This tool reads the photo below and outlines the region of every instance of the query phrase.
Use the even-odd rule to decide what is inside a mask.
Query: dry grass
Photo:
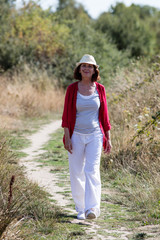
[[[0,140],[1,138],[0,144],[0,239],[6,239],[1,237],[1,236],[5,231],[8,226],[13,222],[15,222],[26,219],[30,219],[34,220],[39,221],[45,218],[51,219],[52,224],[57,221],[57,217],[60,212],[58,208],[50,204],[47,194],[40,189],[37,184],[34,184],[25,179],[24,175],[22,170],[17,163],[17,159],[11,151],[8,143],[5,136],[2,134],[0,134]],[[15,237],[11,239],[16,239]]]
[[[55,112],[60,112],[63,106],[64,102],[64,91],[61,89],[56,87],[56,81],[49,77],[45,71],[40,72],[34,69],[35,71],[31,70],[27,66],[19,73],[13,71],[12,75],[8,73],[0,77],[0,93],[1,91],[0,100],[0,113],[1,119],[0,123],[2,127],[3,126],[7,127],[11,122],[15,124],[21,117],[42,117]]]
[[[4,233],[7,227],[13,225],[10,223],[15,223],[27,218],[37,220],[37,222],[45,218],[50,219],[53,225],[56,220],[58,211],[60,210],[49,203],[49,200],[45,193],[35,184],[30,183],[24,176],[22,169],[19,166],[16,158],[10,149],[7,137],[9,135],[5,133],[4,129],[20,129],[24,129],[24,123],[20,120],[29,117],[35,117],[37,118],[47,116],[61,111],[64,99],[64,91],[56,87],[54,83],[56,81],[50,78],[45,71],[39,71],[35,68],[31,70],[26,64],[23,69],[18,72],[6,73],[0,76],[0,124],[1,128],[0,135],[0,238],[3,233],[2,239],[8,239],[4,237]],[[10,238],[17,239],[15,235]]]
[[[160,133],[160,66],[160,58],[156,58],[149,63],[140,63],[133,65],[131,69],[120,72],[115,79],[114,88],[113,87],[107,90],[109,110],[112,127],[112,140],[113,148],[111,156],[103,156],[102,166],[105,173],[107,171],[107,177],[113,178],[117,184],[117,187],[128,192],[129,203],[136,208],[139,209],[143,206],[143,210],[146,211],[146,221],[151,222],[155,219],[160,220],[160,204],[159,206],[160,193],[160,141],[159,137]]]
[[[131,71],[125,70],[119,73],[114,80],[114,84],[112,88],[107,89],[107,96],[109,108],[109,113],[112,126],[112,139],[114,148],[114,152],[116,151],[118,152],[122,149],[127,147],[128,149],[128,144],[133,137],[144,126],[160,109],[160,83],[159,85],[160,77],[160,65],[159,68],[159,72],[154,70],[152,66],[153,62],[149,66],[146,64],[140,66],[136,64]],[[153,135],[154,139],[157,139],[159,135],[159,124],[153,129],[155,130],[149,133]],[[149,140],[150,136],[146,136],[143,142]]]

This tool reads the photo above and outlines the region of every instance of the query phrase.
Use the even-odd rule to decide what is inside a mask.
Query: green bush
[[[15,67],[19,68],[25,63],[34,64],[40,69],[45,69],[54,79],[58,79],[58,85],[65,87],[73,81],[73,72],[76,62],[86,53],[94,55],[100,67],[101,79],[102,83],[109,85],[113,76],[117,72],[117,68],[125,67],[130,64],[130,60],[134,57],[138,57],[142,55],[151,55],[156,52],[158,52],[160,47],[159,42],[159,18],[160,12],[154,8],[146,6],[142,7],[134,5],[127,7],[123,4],[119,3],[108,12],[101,15],[98,20],[93,20],[87,13],[82,5],[73,0],[60,1],[56,13],[50,9],[44,11],[37,2],[30,1],[21,8],[17,10],[14,5],[14,1],[7,1],[1,0],[3,4],[0,10],[0,66],[1,70],[11,69]]]
[[[116,6],[111,8],[110,12],[102,14],[97,21],[95,25],[96,29],[100,29],[104,34],[109,35],[111,39],[116,45],[119,50],[129,50],[132,57],[137,57],[143,55],[153,54],[155,50],[156,43],[156,39],[154,31],[152,31],[151,27],[151,23],[158,21],[157,15],[157,11],[155,8],[149,7],[144,6],[144,7],[137,6],[133,4],[129,7],[126,7],[123,3],[118,3]],[[153,30],[159,31],[158,27]]]

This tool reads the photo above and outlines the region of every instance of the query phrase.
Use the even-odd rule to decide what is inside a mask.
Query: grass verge
[[[152,59],[147,65],[138,66],[132,71],[124,71],[116,80],[117,85],[111,95],[108,94],[108,99],[112,129],[112,139],[113,149],[110,156],[103,156],[102,161],[102,173],[103,171],[105,182],[110,181],[115,188],[124,193],[125,197],[125,204],[139,212],[140,218],[144,225],[147,224],[160,224],[160,177],[160,143],[159,139],[160,113],[160,87],[159,83],[160,75],[160,57],[159,60]]]
[[[67,212],[62,213],[62,209],[49,200],[49,194],[39,188],[37,184],[33,184],[24,177],[23,169],[18,164],[17,152],[15,155],[15,151],[29,144],[24,137],[22,133],[14,134],[10,136],[8,132],[5,136],[3,131],[1,134],[0,150],[0,198],[0,204],[1,208],[0,213],[0,239],[2,240],[13,239],[11,240],[24,239],[28,240],[35,239],[73,239],[89,239],[86,235],[83,226],[79,224],[71,224],[71,219],[76,217],[74,216],[69,216]]]

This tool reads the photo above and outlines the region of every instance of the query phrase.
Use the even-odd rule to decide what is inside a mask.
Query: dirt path
[[[61,124],[61,120],[58,120],[44,126],[36,133],[28,137],[28,140],[32,141],[31,142],[31,146],[22,150],[22,152],[26,153],[27,157],[22,158],[20,162],[21,165],[25,167],[25,172],[27,176],[31,181],[36,182],[39,186],[43,188],[48,192],[50,193],[52,199],[57,201],[60,206],[65,206],[69,202],[65,199],[64,199],[63,195],[59,194],[62,190],[61,188],[57,186],[58,178],[50,172],[50,167],[43,166],[43,165],[35,161],[36,158],[41,154],[45,152],[45,151],[41,149],[43,145],[49,141],[50,139],[50,134],[55,132],[56,130],[60,128]]]
[[[36,162],[37,157],[45,151],[40,148],[46,143],[50,140],[50,135],[60,128],[61,124],[61,120],[58,120],[44,126],[36,133],[27,138],[31,141],[31,146],[27,148],[22,150],[22,152],[26,153],[27,157],[22,158],[20,161],[21,166],[24,166],[26,175],[31,181],[38,183],[39,186],[43,188],[50,193],[52,199],[56,201],[57,205],[61,206],[72,214],[77,214],[73,208],[67,209],[69,208],[65,207],[71,203],[71,199],[70,186],[60,187],[58,183],[61,176],[57,174],[51,172],[51,168],[44,166],[37,161]],[[83,221],[85,227],[86,232],[93,235],[92,239],[99,240],[114,240],[149,239],[160,240],[159,226],[151,226],[137,227],[136,229],[120,226],[116,223],[116,227],[109,227],[107,220],[114,211],[117,206],[102,200],[102,216],[98,220],[94,221]],[[102,189],[102,193],[107,195],[112,194],[109,189]],[[123,215],[126,210],[121,208],[122,209],[118,209],[119,213]],[[67,198],[63,193],[67,188],[69,193]],[[80,220],[74,219],[70,222],[76,223],[80,223]],[[140,236],[145,236],[142,238],[133,238],[136,234]],[[69,180],[69,174],[68,176],[68,182]]]

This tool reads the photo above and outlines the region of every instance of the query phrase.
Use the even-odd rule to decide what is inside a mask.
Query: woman
[[[111,147],[110,131],[111,127],[109,120],[107,106],[105,89],[103,85],[96,82],[100,79],[98,67],[93,56],[86,54],[82,58],[77,64],[74,73],[74,78],[79,81],[73,83],[68,86],[66,94],[63,114],[62,119],[62,126],[64,129],[64,148],[68,151],[70,176],[72,195],[78,213],[77,218],[82,220],[86,218],[91,219],[98,217],[100,213],[101,186],[100,173],[100,159],[103,145],[105,153],[110,153]]]

